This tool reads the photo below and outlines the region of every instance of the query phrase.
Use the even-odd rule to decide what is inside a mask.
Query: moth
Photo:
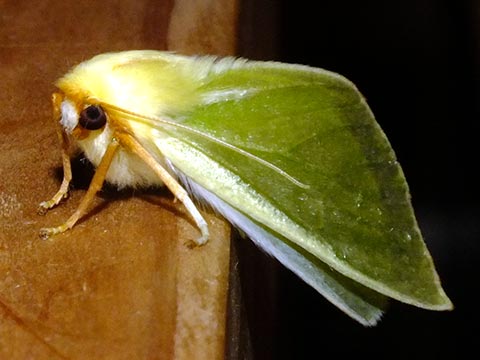
[[[166,186],[185,207],[202,234],[196,241],[199,246],[209,241],[208,225],[197,208],[195,199],[210,206],[243,232],[258,246],[288,268],[344,312],[364,325],[373,325],[380,319],[388,297],[433,311],[452,309],[452,304],[443,290],[432,260],[416,222],[405,177],[390,145],[363,97],[352,83],[340,75],[321,69],[298,65],[209,56],[188,57],[167,52],[144,50],[102,54],[79,64],[56,82],[58,90],[52,97],[54,119],[62,148],[64,178],[58,191],[51,199],[40,204],[40,213],[45,213],[67,196],[72,175],[68,148],[74,143],[97,169],[91,183],[77,210],[60,226],[41,229],[40,236],[46,238],[70,229],[85,213],[105,181],[120,187]]]

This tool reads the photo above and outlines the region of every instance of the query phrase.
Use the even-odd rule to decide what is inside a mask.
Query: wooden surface
[[[229,258],[229,226],[222,220],[205,212],[212,236],[209,244],[200,248],[190,249],[184,244],[199,234],[180,202],[174,202],[167,190],[118,192],[111,189],[100,194],[89,214],[73,230],[43,242],[38,236],[39,228],[60,224],[74,211],[86,189],[91,171],[80,161],[75,163],[73,190],[69,199],[43,217],[36,215],[38,203],[50,197],[57,189],[61,180],[61,157],[52,121],[49,97],[54,88],[51,84],[74,64],[101,52],[140,48],[169,49],[189,53],[232,54],[236,45],[236,1],[231,1],[54,1],[0,1],[0,330],[0,359],[223,359]]]

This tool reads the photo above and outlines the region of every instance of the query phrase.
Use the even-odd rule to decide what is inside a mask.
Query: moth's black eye
[[[80,126],[88,130],[96,130],[101,128],[105,125],[107,120],[106,115],[104,111],[101,106],[97,105],[90,105],[83,110],[80,114],[79,121]]]

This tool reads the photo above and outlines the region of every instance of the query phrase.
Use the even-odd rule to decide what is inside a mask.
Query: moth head
[[[101,105],[94,102],[75,102],[65,96],[58,104],[60,116],[60,123],[66,133],[70,134],[75,138],[80,140],[87,137],[94,132],[103,130],[107,124],[107,114]]]

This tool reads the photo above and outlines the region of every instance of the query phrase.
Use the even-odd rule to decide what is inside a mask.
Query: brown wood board
[[[38,239],[39,228],[61,224],[74,211],[88,185],[90,170],[82,161],[75,162],[74,185],[70,198],[44,216],[36,214],[39,202],[48,199],[57,189],[62,177],[60,150],[51,116],[50,95],[54,89],[53,82],[75,64],[101,52],[145,48],[177,50],[181,52],[231,54],[236,47],[236,1],[230,1],[51,1],[7,1],[0,2],[0,247],[0,359],[92,359],[164,359],[223,358],[228,279],[230,228],[224,220],[204,211],[210,226],[211,238],[207,246],[191,249],[184,244],[200,234],[183,207],[165,190],[128,190],[120,192],[110,188],[98,195],[92,209],[72,230],[46,241]],[[178,24],[189,23],[188,29]],[[204,39],[200,45],[196,38]]]

